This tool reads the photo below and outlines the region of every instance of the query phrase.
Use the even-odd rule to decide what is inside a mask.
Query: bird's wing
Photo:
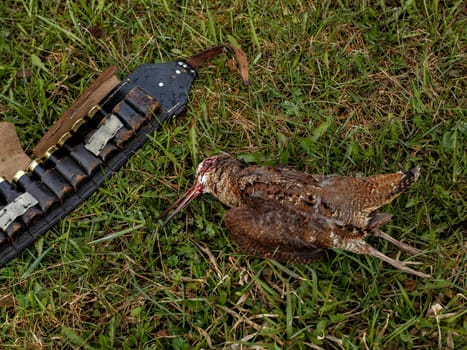
[[[306,218],[298,216],[294,213],[285,211],[281,208],[275,208],[273,203],[270,202],[258,208],[242,207],[234,208],[227,211],[224,219],[226,225],[230,232],[232,237],[245,253],[268,258],[271,257],[279,261],[308,262],[321,257],[324,253],[323,247],[316,243],[316,237],[320,236],[321,228],[319,225],[305,225]]]
[[[374,211],[389,202],[390,202],[411,186],[417,180],[419,173],[418,167],[405,173],[397,173],[358,178],[332,175],[312,175],[292,169],[285,168],[253,167],[239,177],[239,187],[243,202],[249,206],[254,206],[264,200],[274,201],[284,207],[306,216],[315,221],[321,220],[329,225],[350,226],[363,229],[380,226],[391,218],[387,215],[382,217]]]
[[[272,201],[289,210],[295,211],[302,214],[311,214],[315,212],[315,206],[317,198],[319,194],[319,183],[309,174],[296,170],[285,168],[257,167],[250,167],[243,172],[239,177],[239,188],[242,200],[247,206],[255,207],[263,201]]]
[[[419,174],[419,169],[413,169],[405,173],[399,172],[400,173],[386,174],[360,178],[337,176],[313,176],[318,181],[320,189],[320,211],[324,215],[332,217],[336,219],[336,223],[344,225],[351,225],[361,228],[375,227],[380,226],[390,219],[389,215],[374,213],[377,209],[392,201],[411,186],[415,182]]]
[[[413,169],[405,173],[400,172],[396,173],[379,175],[368,177],[321,176],[314,176],[318,181],[322,198],[329,202],[337,204],[344,203],[351,205],[355,209],[367,211],[373,211],[390,202],[411,186],[419,176],[419,169]]]

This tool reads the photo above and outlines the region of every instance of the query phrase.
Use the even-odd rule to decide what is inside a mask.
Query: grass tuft
[[[376,349],[419,348],[460,349],[466,346],[466,185],[467,153],[465,11],[463,1],[350,2],[266,1],[155,2],[146,0],[104,2],[6,1],[0,4],[0,119],[14,122],[25,150],[30,151],[44,133],[101,72],[111,65],[120,66],[122,78],[142,63],[174,61],[221,42],[239,43],[250,57],[252,85],[246,90],[224,56],[202,68],[193,87],[187,112],[157,131],[123,169],[85,203],[0,272],[0,342],[3,348],[141,349],[158,348],[192,349],[221,348],[230,349]],[[190,185],[199,160],[222,151],[259,164],[286,164],[312,173],[370,175],[421,166],[421,177],[411,191],[384,209],[395,216],[384,229],[395,237],[410,241],[425,252],[415,258],[422,264],[415,267],[433,274],[434,280],[417,280],[373,258],[334,251],[326,260],[303,266],[244,256],[230,240],[222,221],[225,208],[209,196],[199,199],[163,229],[156,217]],[[393,246],[374,239],[371,243],[393,257],[398,253]]]

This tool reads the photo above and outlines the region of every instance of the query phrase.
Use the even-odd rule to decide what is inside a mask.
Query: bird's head
[[[164,222],[163,226],[165,225],[179,212],[193,200],[200,195],[204,193],[212,193],[211,188],[213,180],[213,174],[216,169],[219,159],[226,157],[226,155],[217,155],[204,159],[198,166],[196,171],[194,184],[192,185],[190,189],[171,206],[162,213],[160,217],[166,216],[170,211],[171,213]]]
[[[212,175],[216,167],[218,160],[221,156],[214,156],[204,159],[198,166],[195,175],[195,180],[194,184],[191,188],[197,188],[198,194],[207,193],[211,193],[211,189]]]

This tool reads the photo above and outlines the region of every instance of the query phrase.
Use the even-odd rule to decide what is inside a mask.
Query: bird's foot
[[[394,267],[400,270],[413,275],[423,278],[432,278],[432,276],[428,274],[423,273],[419,271],[414,270],[407,266],[407,265],[412,264],[418,264],[420,263],[412,262],[401,262],[403,261],[393,259],[387,256],[371,246],[368,246],[368,249],[367,254],[378,258],[388,263]]]
[[[399,241],[387,234],[383,231],[379,229],[376,228],[372,230],[372,234],[376,237],[378,237],[384,239],[398,247],[403,250],[409,253],[414,255],[416,254],[420,254],[421,252],[420,250],[413,247],[405,243]]]

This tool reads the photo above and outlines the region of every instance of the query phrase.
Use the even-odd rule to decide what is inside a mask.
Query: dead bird
[[[250,165],[223,154],[204,159],[198,166],[194,183],[188,192],[163,213],[161,217],[172,211],[163,224],[164,225],[190,202],[202,193],[209,193],[231,208],[225,214],[224,221],[233,238],[245,253],[278,260],[305,263],[315,259],[324,249],[335,248],[359,254],[374,256],[407,273],[425,278],[432,276],[409,268],[408,263],[388,257],[366,242],[365,238],[370,235],[382,238],[411,254],[416,254],[420,251],[391,237],[379,228],[393,217],[387,213],[376,212],[379,208],[395,199],[416,181],[420,173],[419,168],[414,168],[404,173],[400,172],[359,178],[333,175],[312,175],[285,167],[271,167]]]

